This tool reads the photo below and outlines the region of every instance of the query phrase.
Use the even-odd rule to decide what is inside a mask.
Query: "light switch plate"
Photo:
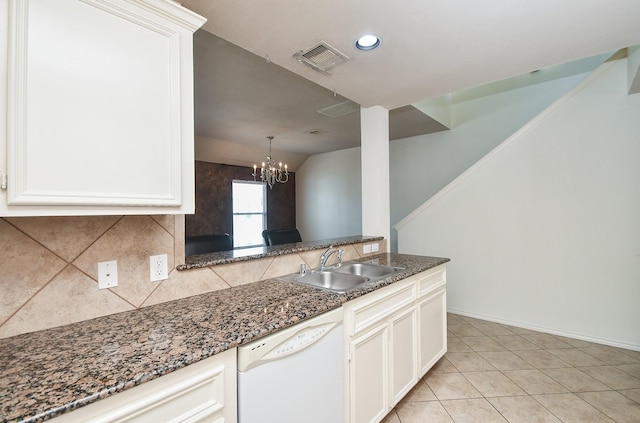
[[[363,253],[366,254],[371,253],[371,246],[370,244],[366,244],[364,245],[363,246]]]
[[[98,264],[98,285],[99,289],[112,288],[118,286],[118,282],[117,259],[112,261],[100,262]]]

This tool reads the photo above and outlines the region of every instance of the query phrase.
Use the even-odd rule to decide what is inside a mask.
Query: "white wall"
[[[455,126],[452,130],[390,142],[390,218],[392,226],[433,195],[550,104],[577,84],[586,75],[582,74],[554,80],[454,104],[452,108]],[[354,191],[355,185],[340,186],[339,180],[351,180],[353,184],[361,182],[361,148],[355,148],[310,157],[296,173],[296,190],[297,225],[305,240],[362,234],[362,217],[354,214],[362,210],[360,191]],[[347,211],[341,211],[343,217],[336,222],[331,211],[318,212],[316,206],[323,208],[332,199],[322,199],[314,193],[320,190],[330,195],[335,189],[336,197],[332,203],[339,207],[348,204]],[[390,238],[394,252],[398,250],[396,230],[391,230]],[[331,175],[326,175],[327,169],[331,169]],[[387,235],[365,233],[364,235]]]
[[[390,142],[390,164],[391,222],[393,226],[485,155],[582,80],[586,75],[582,74],[552,80],[452,104],[451,109],[453,126],[451,130]],[[397,233],[392,229],[390,241],[391,251],[397,251]]]
[[[300,167],[296,173],[296,216],[297,226],[304,241],[325,239],[362,234],[361,181],[360,147],[310,156]]]
[[[448,273],[448,306],[450,310],[493,320],[640,350],[640,95],[627,95],[626,60],[621,60],[603,65],[582,83],[453,182],[399,224],[399,252],[451,257]]]

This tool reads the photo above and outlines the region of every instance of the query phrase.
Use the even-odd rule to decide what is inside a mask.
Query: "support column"
[[[361,164],[362,186],[362,236],[383,236],[390,243],[390,206],[389,183],[389,114],[387,109],[379,106],[374,106],[369,108],[361,107]]]
[[[627,69],[628,67],[628,85],[629,89],[628,94],[635,94],[640,93],[640,44],[639,46],[629,47],[628,50]]]

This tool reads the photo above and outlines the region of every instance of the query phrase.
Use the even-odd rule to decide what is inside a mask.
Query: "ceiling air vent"
[[[308,134],[313,135],[324,135],[328,134],[328,132],[324,130],[320,129],[314,129],[309,131],[308,130]]]
[[[344,102],[325,107],[321,109],[317,110],[317,112],[328,117],[334,118],[346,115],[360,110],[360,105],[350,100]]]
[[[319,43],[305,50],[295,53],[294,56],[299,62],[304,64],[317,71],[326,75],[332,75],[332,69],[337,65],[350,59],[345,55],[325,42],[321,40]]]

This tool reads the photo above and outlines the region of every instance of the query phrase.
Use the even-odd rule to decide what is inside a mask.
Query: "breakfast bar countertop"
[[[370,262],[404,268],[401,272],[341,294],[277,279],[268,279],[232,288],[208,293],[41,331],[0,339],[0,422],[37,422],[44,421],[209,357],[340,306],[347,301],[449,261],[444,258],[385,253],[360,259],[355,262]]]
[[[223,264],[235,263],[243,261],[272,257],[301,252],[362,243],[367,242],[380,241],[384,239],[383,237],[363,236],[352,236],[345,237],[312,241],[300,242],[269,246],[261,246],[249,248],[245,248],[187,256],[184,264],[177,266],[177,270],[186,270],[197,268],[208,267]]]

